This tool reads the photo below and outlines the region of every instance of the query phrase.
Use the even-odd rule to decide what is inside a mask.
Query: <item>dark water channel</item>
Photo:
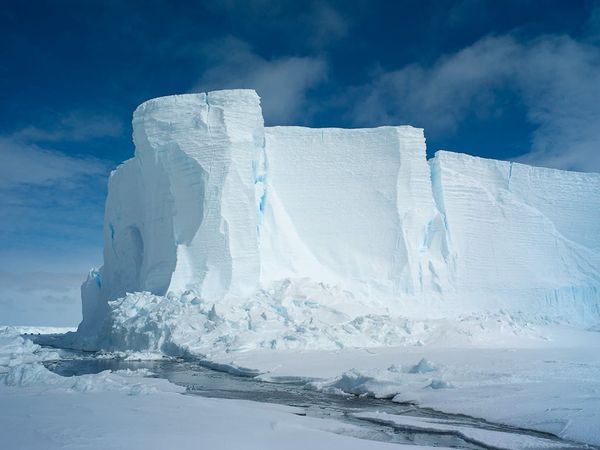
[[[286,405],[298,408],[298,415],[337,420],[357,426],[353,436],[364,439],[396,443],[470,449],[495,449],[504,447],[487,445],[457,431],[439,431],[396,425],[383,421],[354,417],[355,413],[378,412],[415,417],[441,419],[453,425],[514,434],[526,437],[536,437],[544,440],[550,445],[541,445],[539,449],[592,449],[593,447],[563,441],[552,435],[498,425],[461,415],[450,415],[408,404],[395,403],[389,400],[329,394],[307,388],[305,380],[289,379],[278,382],[264,382],[250,376],[234,375],[207,367],[200,361],[170,360],[150,361],[127,361],[120,359],[96,359],[93,354],[78,354],[64,351],[63,359],[45,363],[49,369],[62,376],[69,376],[98,373],[105,370],[140,369],[149,369],[155,377],[167,379],[171,382],[185,387],[188,394],[214,398],[246,400]]]

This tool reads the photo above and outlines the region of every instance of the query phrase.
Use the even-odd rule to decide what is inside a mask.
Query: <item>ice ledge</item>
[[[433,157],[428,161],[439,160],[447,161],[450,160],[461,160],[464,164],[474,163],[483,164],[491,162],[497,163],[508,166],[512,165],[527,169],[554,175],[563,174],[574,177],[580,177],[584,179],[600,179],[600,173],[594,172],[587,172],[575,171],[563,169],[551,168],[522,163],[516,161],[504,160],[499,160],[491,158],[487,158],[471,155],[466,153],[441,149],[436,151]]]
[[[208,105],[214,101],[220,104],[231,103],[247,103],[256,105],[260,105],[260,98],[254,89],[231,89],[229,90],[223,90],[206,92],[183,94],[163,96],[150,99],[140,104],[135,110],[133,114],[134,119],[148,112],[148,111],[166,107],[178,107],[192,105]]]

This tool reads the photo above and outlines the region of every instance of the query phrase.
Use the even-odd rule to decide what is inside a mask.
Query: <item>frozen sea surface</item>
[[[379,399],[366,395],[338,395],[315,389],[310,379],[292,377],[281,378],[276,382],[265,382],[249,374],[232,374],[203,366],[202,362],[174,359],[135,361],[118,358],[96,357],[92,352],[87,354],[61,350],[61,359],[44,363],[48,368],[59,375],[67,377],[98,373],[107,371],[147,369],[156,377],[167,379],[171,382],[186,388],[186,394],[211,398],[243,400],[266,403],[286,405],[296,408],[294,414],[319,419],[331,419],[352,425],[352,435],[357,438],[393,443],[421,446],[478,449],[502,448],[511,449],[590,449],[594,447],[562,440],[550,434],[499,425],[462,415],[445,414],[428,408],[422,408],[410,403],[395,403],[387,399]]]

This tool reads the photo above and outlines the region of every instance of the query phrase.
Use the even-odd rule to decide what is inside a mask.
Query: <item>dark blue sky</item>
[[[234,0],[202,1],[7,1],[0,8],[0,216],[0,323],[77,323],[79,312],[77,286],[88,266],[101,264],[102,212],[108,170],[132,155],[130,117],[137,104],[156,96],[233,87],[255,88],[262,97],[266,123],[345,127],[408,124],[425,128],[430,155],[442,148],[483,156],[575,170],[600,171],[600,3],[585,0],[543,1],[268,1],[243,2]]]

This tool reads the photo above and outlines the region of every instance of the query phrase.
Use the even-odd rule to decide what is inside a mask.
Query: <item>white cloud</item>
[[[450,133],[470,114],[493,118],[502,107],[502,99],[507,90],[517,93],[522,99],[527,111],[528,120],[536,127],[530,148],[524,150],[522,160],[532,164],[576,170],[600,171],[600,76],[600,50],[596,47],[562,36],[545,36],[524,44],[511,36],[487,37],[456,53],[442,57],[430,67],[411,65],[399,70],[379,73],[370,85],[358,90],[363,100],[354,112],[356,120],[359,124],[392,123],[409,123],[431,129],[439,133]]]
[[[43,148],[33,143],[19,142],[12,138],[0,137],[0,215],[3,219],[0,223],[0,241],[4,248],[29,247],[44,242],[45,247],[50,244],[49,239],[56,241],[56,245],[67,238],[76,241],[84,239],[101,226],[102,207],[106,182],[110,167],[108,162],[92,158],[78,158],[53,150]]]
[[[533,135],[532,147],[530,152],[522,157],[522,161],[546,166],[578,170],[600,171],[600,79],[600,52],[598,48],[579,43],[564,37],[548,37],[523,50],[523,68],[518,74],[530,121],[538,126]]]
[[[109,116],[97,114],[92,114],[84,112],[72,112],[59,118],[51,127],[44,128],[35,126],[28,126],[10,135],[10,138],[22,142],[29,142],[84,141],[96,138],[107,137],[116,137],[122,134],[123,130],[122,123],[116,118]]]
[[[0,137],[0,181],[0,189],[18,185],[46,185],[62,183],[71,183],[83,177],[95,177],[105,174],[107,170],[106,162],[91,158],[80,158],[72,157],[60,152],[43,148],[31,142],[24,142],[11,137]]]
[[[356,116],[358,121],[375,123],[411,119],[420,125],[425,124],[429,127],[442,130],[453,130],[469,111],[474,109],[486,114],[494,100],[491,90],[513,70],[510,66],[517,48],[513,40],[509,38],[485,39],[472,46],[450,56],[443,57],[429,68],[414,64],[395,71],[386,72],[376,75],[372,84],[364,89],[365,98],[356,109]]]
[[[254,88],[262,98],[262,106],[265,120],[270,124],[291,122],[306,111],[306,99],[307,91],[316,86],[326,76],[326,64],[323,59],[316,57],[301,57],[291,56],[268,59],[257,54],[245,43],[233,38],[229,38],[210,44],[203,49],[210,66],[202,75],[194,90],[205,91],[232,88]]]

